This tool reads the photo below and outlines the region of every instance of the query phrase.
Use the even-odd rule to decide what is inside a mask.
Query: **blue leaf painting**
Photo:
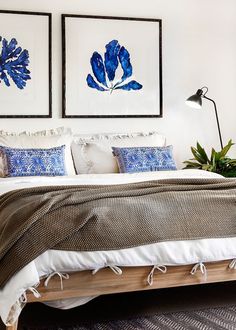
[[[128,91],[133,90],[140,90],[142,87],[142,85],[136,81],[133,80],[128,83],[124,85],[116,87],[116,89],[120,89]]]
[[[131,76],[132,76],[132,66],[130,60],[130,55],[126,48],[122,46],[119,53],[119,60],[121,64],[121,66],[123,70],[123,75],[121,79],[123,81]]]
[[[95,82],[94,77],[93,79],[92,75],[89,74],[87,77],[87,83],[89,87],[94,88],[100,91],[105,91],[106,89],[102,88],[104,87],[99,86],[99,84]]]
[[[100,83],[107,87],[105,71],[105,69],[102,57],[101,56],[98,52],[94,52],[91,58],[90,62],[92,67],[93,73],[99,83]]]
[[[14,38],[12,38],[9,43],[5,38],[0,37],[0,42],[2,47],[0,57],[0,83],[3,81],[7,87],[10,87],[10,82],[9,77],[19,89],[24,89],[26,85],[27,80],[31,80],[30,72],[27,68],[29,64],[29,54],[26,49],[22,50],[22,47],[17,47],[18,41]]]
[[[110,92],[111,95],[114,90],[133,91],[137,91],[143,88],[142,84],[134,80],[130,80],[133,74],[133,70],[130,57],[130,53],[124,46],[120,46],[118,40],[112,40],[105,46],[106,50],[104,56],[104,61],[100,54],[97,51],[93,52],[90,62],[92,69],[93,75],[88,74],[86,80],[88,87],[95,89],[102,92]],[[117,70],[120,66],[124,74],[120,78],[116,76]]]
[[[10,85],[10,83],[5,72],[2,72],[0,76],[0,80],[3,80],[6,86],[9,87]]]
[[[105,66],[107,74],[109,81],[113,81],[115,77],[115,73],[118,66],[119,65],[118,56],[120,50],[120,46],[117,40],[113,40],[106,45],[105,62]]]

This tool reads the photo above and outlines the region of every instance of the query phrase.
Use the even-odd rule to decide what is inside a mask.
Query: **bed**
[[[37,301],[41,301],[51,306],[64,309],[74,307],[85,303],[99,295],[113,293],[142,290],[146,290],[169,287],[235,280],[236,274],[234,270],[236,266],[236,239],[233,234],[227,237],[186,240],[173,240],[114,250],[86,251],[66,251],[53,249],[45,251],[10,278],[0,291],[0,315],[9,330],[17,329],[17,321],[24,304]],[[165,182],[169,180],[185,180],[198,179],[213,182],[219,180],[219,175],[197,170],[182,170],[178,171],[152,172],[127,174],[86,174],[82,175],[50,178],[40,177],[0,178],[0,194],[24,188],[55,186],[101,186],[111,185],[123,187],[128,184],[148,182]]]
[[[69,129],[60,128],[47,131],[14,133],[0,131],[0,225],[0,316],[8,330],[17,329],[17,322],[24,304],[39,301],[43,302],[50,306],[63,309],[72,308],[88,302],[99,295],[104,294],[224,281],[235,280],[236,256],[235,209],[235,180],[227,180],[216,174],[198,170],[176,170],[171,146],[166,146],[165,137],[156,132],[124,134],[102,134],[73,136]],[[144,151],[144,160],[138,163],[119,163],[120,152],[129,153],[132,148],[131,159],[136,161],[136,154]],[[201,200],[195,199],[189,201],[188,197],[196,191],[202,191]],[[153,197],[157,193],[161,193],[160,201],[164,202],[162,209]],[[156,236],[165,234],[166,229],[170,235],[167,239],[156,240]],[[94,243],[100,235],[102,244],[94,248]],[[74,215],[76,220],[79,212],[83,215],[77,218],[84,223],[73,223]],[[97,232],[90,232],[93,224],[99,224]],[[206,227],[209,231],[198,237],[198,232]],[[184,204],[179,203],[177,196],[185,196]],[[117,173],[129,169],[137,171],[133,173]],[[216,225],[214,221],[214,213],[221,221]],[[187,219],[194,228],[184,227]],[[47,228],[47,222],[53,221],[54,227]],[[146,226],[145,220],[152,219],[151,226]],[[35,214],[41,215],[42,223],[35,218]],[[101,205],[92,206],[97,200],[101,201]],[[208,212],[211,219],[211,226],[208,226]],[[60,236],[60,240],[56,244],[53,240]],[[58,231],[58,222],[63,230]],[[32,216],[28,215],[32,205]],[[147,158],[149,163],[151,172],[147,166]],[[179,217],[178,223],[172,224]],[[182,213],[183,206],[187,211]],[[64,210],[63,214],[56,211]],[[205,223],[198,222],[201,218]],[[156,163],[160,153],[159,163]],[[205,191],[210,192],[205,197]],[[170,221],[167,225],[163,221]],[[154,153],[157,158],[153,160]],[[64,232],[68,234],[65,239]]]

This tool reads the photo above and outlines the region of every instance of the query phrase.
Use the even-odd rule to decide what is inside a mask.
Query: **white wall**
[[[0,119],[0,128],[7,130],[21,130],[28,129],[35,130],[60,126],[68,126],[73,128],[75,132],[100,132],[157,130],[166,135],[169,143],[174,145],[176,158],[180,168],[182,161],[190,157],[190,146],[195,144],[197,140],[208,148],[212,146],[219,148],[219,141],[212,103],[205,100],[203,110],[192,110],[185,105],[185,99],[199,88],[205,85],[209,87],[208,95],[216,101],[218,108],[224,143],[231,137],[236,143],[236,109],[234,104],[236,88],[236,0],[149,0],[145,1],[137,0],[44,0],[37,1],[31,0],[0,0],[0,9],[38,11],[53,12],[53,119]],[[144,17],[159,18],[163,19],[163,80],[164,102],[164,118],[130,119],[61,119],[61,18],[60,13],[72,13],[79,14]]]

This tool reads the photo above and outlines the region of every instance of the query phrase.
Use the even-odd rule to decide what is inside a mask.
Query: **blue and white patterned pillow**
[[[142,172],[151,171],[176,170],[176,166],[173,157],[172,152],[173,146],[167,146],[165,147],[128,147],[124,148],[112,147],[113,153],[117,160],[120,172],[123,173]]]
[[[67,174],[65,167],[65,145],[48,149],[29,148],[31,149],[13,148],[0,146],[0,151],[5,155],[7,168],[7,176],[11,177],[24,176],[62,176]]]

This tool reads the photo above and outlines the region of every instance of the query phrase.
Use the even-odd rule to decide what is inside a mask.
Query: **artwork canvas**
[[[5,11],[1,10],[0,13],[0,105],[0,118],[42,118],[51,117],[51,14],[46,13],[15,11]]]
[[[63,44],[63,118],[69,118],[128,117],[162,117],[162,56],[161,19],[132,18],[74,15],[63,14],[62,18]]]

